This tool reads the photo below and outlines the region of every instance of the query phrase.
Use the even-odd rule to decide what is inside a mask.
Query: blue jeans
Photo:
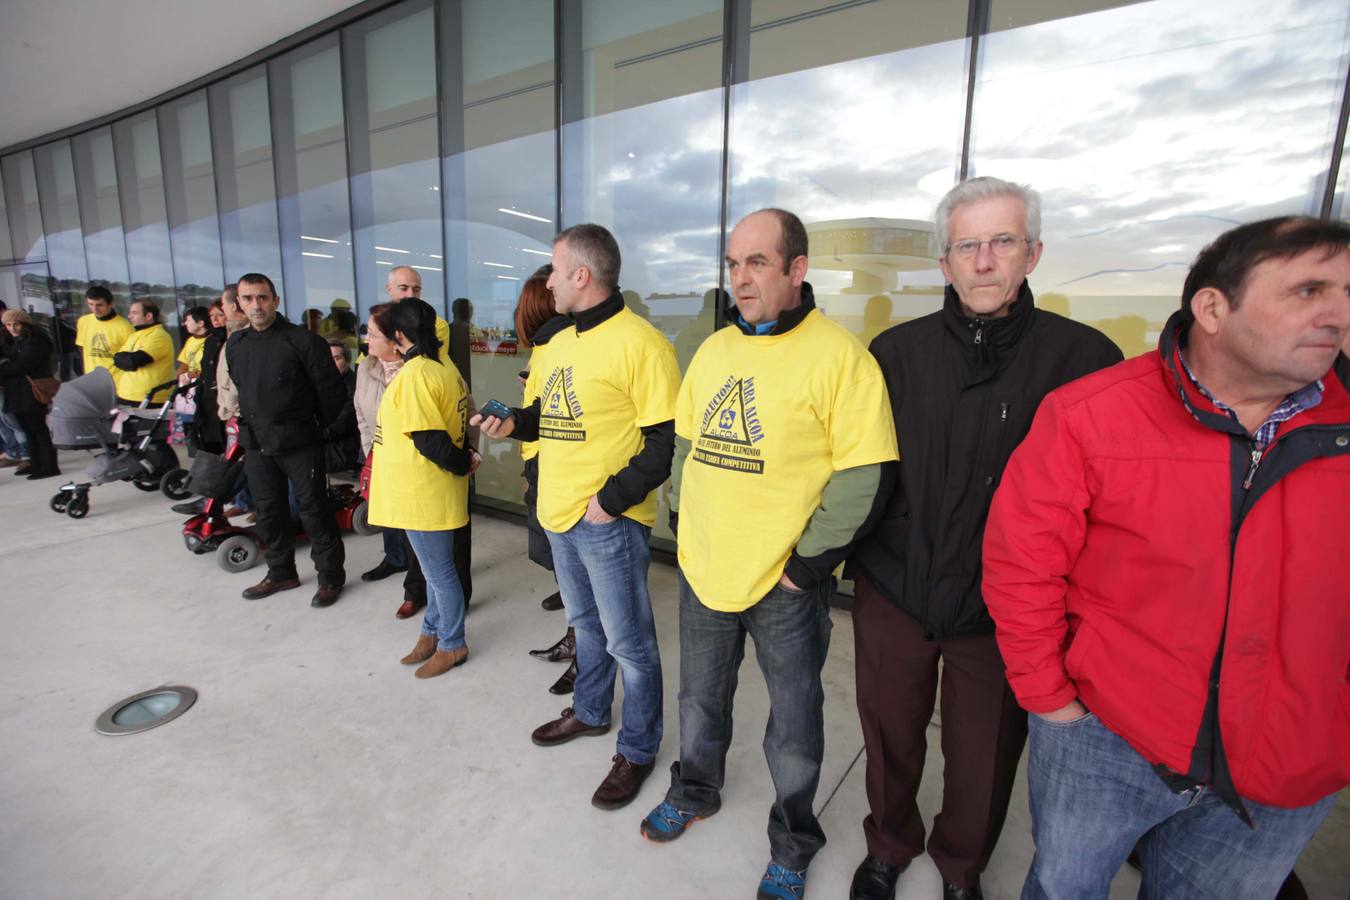
[[[827,655],[832,626],[828,606],[833,587],[833,578],[810,590],[796,593],[776,586],[755,605],[739,613],[718,612],[703,605],[680,572],[680,760],[672,768],[672,783],[666,798],[675,808],[702,812],[718,801],[724,781],[726,755],[732,739],[733,701],[747,633],[754,639],[757,659],[769,690],[770,714],[762,745],[777,794],[769,814],[768,831],[772,860],[790,869],[804,870],[827,840],[812,809],[824,751],[822,669]]]
[[[395,528],[382,528],[382,534],[384,561],[394,567],[403,568],[407,565],[404,547],[403,530]]]
[[[26,435],[16,417],[8,413],[0,412],[0,450],[10,459],[19,460],[28,458],[27,440]],[[0,388],[0,407],[3,403],[4,391]]]
[[[573,709],[577,720],[589,725],[609,724],[615,688],[616,663],[622,674],[624,692],[621,727],[617,738],[617,752],[636,765],[653,763],[663,735],[663,700],[661,664],[647,582],[650,559],[648,527],[623,516],[607,525],[596,525],[582,519],[565,533],[547,533],[569,626],[575,629],[577,674],[574,684]]]
[[[407,530],[408,540],[419,562],[427,582],[427,603],[422,624],[422,634],[435,636],[438,640],[438,650],[447,651],[465,646],[465,608],[463,591],[454,565],[453,538],[454,532],[450,530],[436,531]]]
[[[1147,900],[1184,897],[1190,900],[1269,900],[1275,896],[1301,852],[1331,810],[1335,794],[1307,807],[1284,809],[1243,800],[1257,827],[1247,827],[1230,807],[1207,787],[1176,794],[1161,781],[1151,765],[1093,714],[1065,723],[1052,723],[1036,715],[1030,715],[1029,791],[1036,853],[1022,892],[1023,900],[1107,898],[1110,883],[1136,842],[1140,841],[1144,876],[1138,897]]]

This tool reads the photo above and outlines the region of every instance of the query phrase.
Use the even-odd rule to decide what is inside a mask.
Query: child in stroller
[[[93,486],[121,480],[129,481],[143,491],[159,491],[173,500],[188,497],[185,486],[187,471],[179,467],[177,455],[166,442],[169,429],[168,416],[175,395],[185,388],[173,382],[155,386],[135,409],[117,408],[115,385],[107,369],[100,367],[61,386],[54,399],[48,421],[56,449],[98,450],[86,471],[88,482],[64,484],[50,502],[51,510],[81,519],[90,512],[89,491]],[[167,387],[174,389],[158,409],[150,408],[152,394]]]

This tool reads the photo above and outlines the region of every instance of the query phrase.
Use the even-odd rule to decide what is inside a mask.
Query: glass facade
[[[631,306],[673,340],[682,366],[718,323],[724,241],[731,224],[751,210],[774,204],[800,214],[811,237],[810,278],[822,309],[863,338],[937,308],[943,288],[931,211],[962,175],[992,175],[1029,183],[1043,193],[1045,256],[1030,280],[1041,305],[1102,328],[1131,356],[1151,348],[1197,249],[1233,224],[1286,213],[1346,215],[1345,87],[1350,59],[1350,8],[1341,0],[1151,0],[1144,2],[1009,0],[471,0],[403,0],[282,51],[267,61],[113,123],[0,155],[0,299],[70,326],[89,283],[108,285],[123,310],[136,297],[156,299],[169,323],[250,269],[276,280],[287,316],[326,333],[349,330],[381,301],[389,269],[410,264],[422,275],[424,298],[444,314],[469,320],[474,396],[517,403],[528,354],[516,341],[513,310],[521,283],[549,258],[552,235],[571,224],[594,220],[614,230],[623,254],[622,285]],[[519,457],[514,442],[488,442],[476,486],[479,503],[519,509]]]

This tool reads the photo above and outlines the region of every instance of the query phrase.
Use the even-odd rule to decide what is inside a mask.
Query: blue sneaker
[[[774,862],[770,862],[761,880],[757,894],[757,900],[800,900],[804,897],[806,870],[794,870],[786,868]]]
[[[720,797],[706,810],[698,812],[680,810],[664,800],[643,819],[640,829],[643,836],[654,842],[666,842],[673,841],[684,833],[692,823],[710,817],[720,809]]]

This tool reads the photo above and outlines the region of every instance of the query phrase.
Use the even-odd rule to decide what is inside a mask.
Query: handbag
[[[31,376],[27,376],[33,395],[38,403],[45,406],[50,404],[61,386],[60,380],[50,377],[35,378]]]
[[[371,450],[367,455],[360,472],[358,487],[360,496],[368,501],[370,493],[370,485],[372,473],[374,449],[373,446]]]

